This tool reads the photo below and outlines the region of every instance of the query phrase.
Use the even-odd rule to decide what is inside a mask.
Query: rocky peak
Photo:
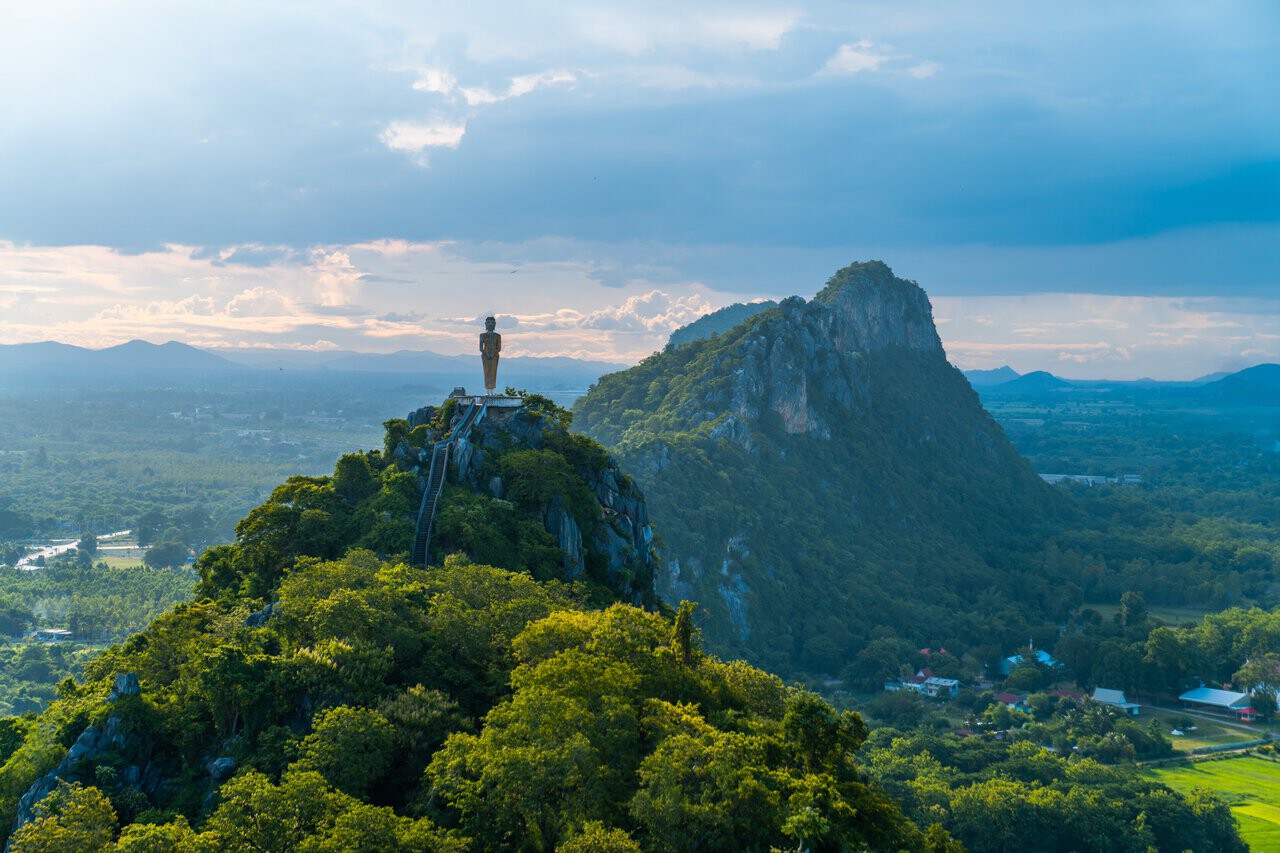
[[[701,386],[710,389],[688,407],[695,423],[720,419],[713,429],[746,448],[752,445],[751,434],[741,424],[755,422],[766,412],[777,414],[787,434],[806,434],[821,438],[830,438],[830,408],[825,416],[819,401],[830,402],[838,413],[864,411],[872,404],[867,356],[894,353],[923,353],[946,360],[926,294],[916,283],[897,278],[884,263],[856,263],[837,272],[813,301],[793,296],[760,315],[720,357],[711,362]],[[728,373],[728,385],[715,377]]]
[[[891,269],[880,260],[853,264],[836,272],[814,301],[832,308],[831,330],[841,349],[871,352],[900,347],[919,351],[942,352],[942,346],[934,324],[930,303],[924,290],[915,282],[895,277]]]

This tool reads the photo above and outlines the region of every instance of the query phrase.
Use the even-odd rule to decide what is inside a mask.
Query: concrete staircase
[[[413,565],[427,568],[430,556],[429,546],[434,518],[444,484],[447,478],[449,457],[454,444],[482,419],[487,407],[485,402],[472,402],[462,419],[446,439],[436,444],[433,449],[428,478],[417,518],[417,525],[411,559]]]

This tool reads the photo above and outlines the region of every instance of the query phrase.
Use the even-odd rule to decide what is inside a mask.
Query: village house
[[[1100,687],[1095,689],[1091,698],[1098,703],[1119,709],[1128,716],[1138,716],[1140,712],[1140,705],[1128,701],[1122,690],[1110,689]]]

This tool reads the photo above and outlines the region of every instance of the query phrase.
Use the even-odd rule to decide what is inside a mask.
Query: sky
[[[1280,358],[1280,3],[1260,2],[1071,3],[979,2],[554,2],[111,2],[0,3],[0,344],[51,339],[90,346],[175,339],[203,346],[472,352],[482,316],[498,313],[506,353],[634,361],[661,347],[670,330],[727,303],[815,293],[833,271],[855,260],[880,259],[929,291],[947,353],[959,366],[1049,370],[1065,377],[1184,378]]]

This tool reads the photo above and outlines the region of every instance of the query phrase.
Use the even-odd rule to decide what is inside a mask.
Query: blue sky
[[[6,115],[0,131],[0,339],[110,343],[133,336],[219,345],[468,350],[475,317],[499,310],[519,351],[635,359],[659,346],[670,327],[731,301],[815,292],[830,272],[853,259],[880,258],[930,291],[951,358],[964,365],[1048,369],[1065,375],[1186,376],[1280,357],[1280,4],[1256,3],[669,3],[239,3],[52,2],[8,8],[0,35],[0,76]]]

